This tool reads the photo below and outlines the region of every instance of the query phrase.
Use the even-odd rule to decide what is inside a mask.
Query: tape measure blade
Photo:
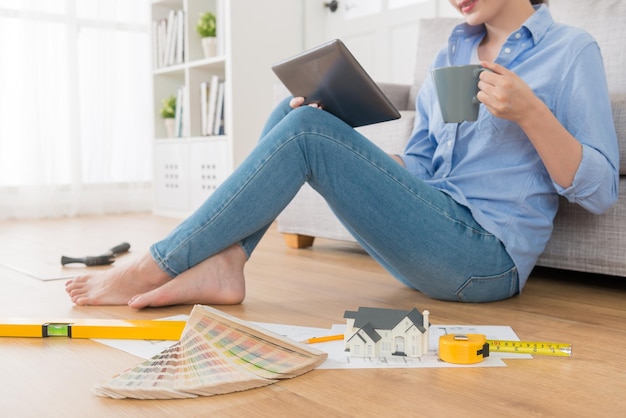
[[[493,340],[487,340],[491,352],[500,352],[526,354],[546,355],[555,356],[572,356],[572,348],[571,344],[562,343],[542,342],[515,341]]]

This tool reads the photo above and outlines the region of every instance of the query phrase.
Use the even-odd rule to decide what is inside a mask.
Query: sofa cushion
[[[606,70],[609,89],[613,95],[621,95],[626,94],[626,73],[624,69],[626,65],[626,48],[624,44],[626,37],[626,25],[624,21],[626,14],[626,1],[620,0],[591,0],[585,1],[559,0],[550,0],[550,10],[556,21],[566,23],[586,30],[595,38],[601,49]]]
[[[355,129],[375,143],[387,153],[398,154],[403,152],[406,145],[407,141],[411,134],[413,127],[415,115],[415,111],[400,111],[401,118],[398,120],[359,127]]]
[[[419,22],[418,36],[417,57],[415,66],[414,79],[409,96],[409,103],[407,109],[415,110],[415,102],[419,89],[429,72],[431,64],[439,50],[444,47],[453,28],[464,21],[462,19],[452,18],[432,18],[430,19],[421,19]]]
[[[626,227],[626,204],[621,200],[606,213],[600,216],[592,214],[580,206],[561,198],[559,210],[554,223],[554,232],[544,252],[538,260],[538,265],[548,267],[606,274],[620,276],[626,276],[626,268],[624,250],[624,231]],[[619,192],[621,196],[626,196],[626,180],[622,179],[619,183]]]

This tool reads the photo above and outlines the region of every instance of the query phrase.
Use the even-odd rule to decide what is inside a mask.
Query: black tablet
[[[306,51],[272,66],[274,72],[294,97],[302,96],[306,99],[305,103],[318,103],[327,111],[338,117],[353,127],[357,127],[400,118],[399,112],[353,56],[341,40],[336,39]]]

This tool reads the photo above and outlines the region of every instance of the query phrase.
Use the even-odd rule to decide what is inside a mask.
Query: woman
[[[545,5],[534,6],[527,0],[450,0],[467,21],[453,30],[448,46],[437,55],[432,67],[478,63],[490,70],[480,75],[478,98],[483,104],[476,123],[447,124],[442,121],[432,81],[426,80],[417,98],[415,127],[404,154],[390,157],[357,132],[324,110],[302,105],[302,97],[283,102],[270,116],[259,143],[249,157],[199,209],[139,261],[127,267],[69,280],[65,288],[75,304],[127,304],[133,308],[179,304],[239,304],[245,297],[244,265],[264,233],[305,181],[318,191],[367,252],[400,281],[436,299],[486,303],[519,294],[551,234],[559,194],[597,214],[606,210],[617,200],[618,150],[600,52],[594,40],[583,31],[555,23]]]

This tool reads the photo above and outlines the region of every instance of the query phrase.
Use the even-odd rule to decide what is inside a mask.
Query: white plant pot
[[[164,123],[167,135],[168,138],[172,138],[174,137],[175,123],[175,119],[173,118],[164,118]]]
[[[217,50],[218,43],[216,37],[204,37],[206,38],[202,38],[202,44],[204,52],[205,58],[211,58],[217,56],[218,51]]]

